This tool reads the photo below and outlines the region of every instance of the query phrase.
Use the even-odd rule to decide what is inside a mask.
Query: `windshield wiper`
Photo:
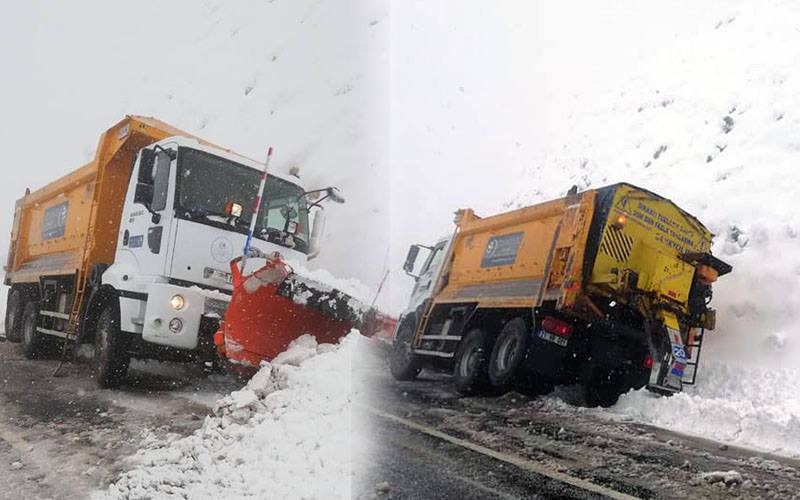
[[[226,213],[211,210],[199,209],[184,209],[185,214],[191,219],[195,219],[201,217],[213,222],[220,222],[210,219],[210,217],[218,217],[222,218],[226,220],[225,224],[230,224],[232,216]]]
[[[249,229],[250,221],[239,217],[234,217],[222,212],[212,211],[201,209],[183,209],[185,215],[191,220],[204,219],[217,227],[224,228],[235,228],[239,232],[245,232]],[[277,244],[284,247],[296,249],[304,243],[303,239],[298,239],[295,235],[273,227],[256,228],[255,236],[266,241]],[[213,219],[210,217],[219,217],[225,219],[225,222]],[[288,241],[291,236],[291,242]]]

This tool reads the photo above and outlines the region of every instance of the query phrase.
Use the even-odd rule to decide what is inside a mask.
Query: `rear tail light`
[[[574,330],[573,326],[566,322],[550,316],[546,316],[543,320],[541,325],[544,330],[548,332],[563,338],[568,338]]]
[[[652,369],[653,365],[653,360],[652,356],[649,354],[647,355],[646,355],[643,361],[643,366],[648,369]]]

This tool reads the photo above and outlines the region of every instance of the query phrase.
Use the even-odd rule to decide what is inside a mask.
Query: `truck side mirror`
[[[326,222],[326,216],[324,210],[320,209],[315,213],[310,233],[307,258],[310,260],[318,256],[321,248],[321,239],[323,235]]]
[[[420,249],[420,245],[410,245],[403,267],[403,270],[409,275],[416,278],[416,277],[413,273],[414,268]]]
[[[156,156],[157,156],[155,151],[150,149],[142,149],[140,152],[140,162],[138,174],[138,182],[152,184],[153,182],[153,169],[155,164]]]
[[[339,190],[334,187],[329,187],[326,189],[326,193],[329,199],[333,202],[341,204],[345,203],[345,199],[339,194]]]

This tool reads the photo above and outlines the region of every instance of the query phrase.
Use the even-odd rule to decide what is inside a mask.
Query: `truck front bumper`
[[[202,317],[221,319],[231,298],[223,293],[196,288],[188,288],[170,284],[157,283],[149,286],[142,335],[144,341],[162,345],[184,349],[197,349],[199,341],[199,331]]]

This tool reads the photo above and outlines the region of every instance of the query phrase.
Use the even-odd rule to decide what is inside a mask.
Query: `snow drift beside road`
[[[736,365],[717,363],[707,363],[703,368],[696,387],[668,398],[658,397],[644,390],[624,394],[612,411],[630,418],[687,434],[711,439],[725,443],[792,457],[800,458],[800,372],[793,370],[779,370],[768,368],[745,368]]]
[[[317,344],[313,337],[306,335],[293,342],[287,350],[261,369],[246,386],[219,401],[213,415],[206,418],[203,427],[190,436],[166,440],[149,436],[133,460],[137,467],[125,474],[103,494],[96,495],[97,500],[171,498],[213,499],[234,498],[350,498],[350,484],[357,441],[352,431],[353,387],[351,383],[351,359],[362,337],[354,330],[337,345]]]

